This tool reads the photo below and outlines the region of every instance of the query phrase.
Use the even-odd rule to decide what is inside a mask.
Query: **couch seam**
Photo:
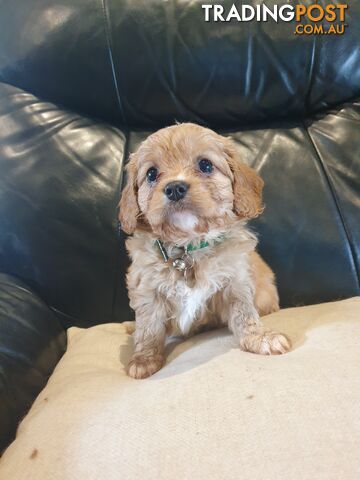
[[[101,0],[102,14],[107,45],[110,64],[113,80],[113,82],[115,89],[118,105],[122,119],[122,121],[126,124],[123,106],[121,100],[120,92],[119,90],[118,81],[115,69],[115,66],[113,54],[113,47],[111,38],[109,22],[108,17],[108,10],[106,4],[106,0]]]
[[[354,246],[348,226],[341,208],[339,200],[337,195],[336,190],[330,178],[330,174],[329,174],[318,149],[315,144],[305,123],[306,122],[301,122],[303,126],[305,133],[312,148],[318,160],[320,166],[325,178],[328,185],[329,190],[332,197],[338,213],[348,244],[351,255],[351,259],[356,276],[357,282],[357,287],[358,293],[360,290],[360,275],[357,264]]]
[[[316,35],[314,35],[313,40],[313,48],[311,56],[311,64],[309,70],[309,82],[308,80],[307,90],[305,94],[305,108],[307,112],[311,111],[311,107],[309,110],[309,100],[312,93],[312,90],[314,82],[314,70],[316,62],[317,52],[317,40]]]
[[[26,287],[16,284],[9,283],[0,279],[0,286],[4,286],[12,288],[19,290],[26,293],[39,302],[48,309],[51,314],[53,314],[55,319],[59,322],[59,326],[65,331],[64,327],[57,314],[55,309],[50,305],[45,300],[38,292],[30,290]],[[0,272],[1,273],[7,275],[12,276],[16,279],[21,281],[22,283],[26,283],[22,279],[11,274],[7,274],[6,272]],[[57,311],[61,314],[59,310]]]

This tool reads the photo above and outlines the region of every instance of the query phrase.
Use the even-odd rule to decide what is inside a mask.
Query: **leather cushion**
[[[208,124],[216,128],[226,128],[279,118],[302,117],[360,95],[360,50],[356,48],[360,41],[360,3],[352,1],[346,13],[347,29],[343,35],[294,35],[295,22],[205,22],[202,2],[149,0],[42,0],[0,1],[0,80],[22,88],[42,98],[89,115],[94,115],[111,123],[133,128],[157,128],[177,121],[191,121]],[[234,2],[230,0],[221,2],[228,12]],[[258,4],[258,0],[248,0],[246,4]],[[290,2],[282,0],[277,5]]]
[[[46,383],[54,368],[64,352],[66,347],[66,334],[59,321],[51,310],[22,282],[8,275],[0,274],[0,453],[14,437],[18,423],[30,407],[34,399]]]

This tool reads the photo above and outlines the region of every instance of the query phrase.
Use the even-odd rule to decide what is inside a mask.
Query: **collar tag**
[[[168,255],[162,242],[160,241],[162,240],[157,239],[156,242],[157,245],[163,258],[165,263],[167,263],[169,259]]]
[[[188,271],[194,267],[194,259],[189,252],[187,247],[183,248],[184,253],[179,257],[172,260],[172,267],[176,270],[180,272],[184,277],[185,282],[188,286],[192,286],[190,283],[188,276]],[[165,263],[168,263],[169,257],[164,246],[162,242],[159,239],[155,242],[158,247]]]

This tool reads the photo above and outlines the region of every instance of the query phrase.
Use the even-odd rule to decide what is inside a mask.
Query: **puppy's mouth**
[[[194,212],[188,209],[177,209],[179,210],[174,210],[168,214],[168,222],[172,224],[174,227],[187,232],[195,229],[199,222],[199,218],[195,214]]]
[[[185,231],[192,231],[198,225],[199,221],[199,216],[194,204],[187,198],[185,198],[175,202],[170,202],[165,205],[163,211],[163,221],[169,225],[175,228]]]

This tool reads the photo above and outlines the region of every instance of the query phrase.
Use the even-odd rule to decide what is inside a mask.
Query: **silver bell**
[[[183,272],[186,270],[187,266],[185,260],[181,258],[178,258],[173,261],[173,267],[179,271]]]

